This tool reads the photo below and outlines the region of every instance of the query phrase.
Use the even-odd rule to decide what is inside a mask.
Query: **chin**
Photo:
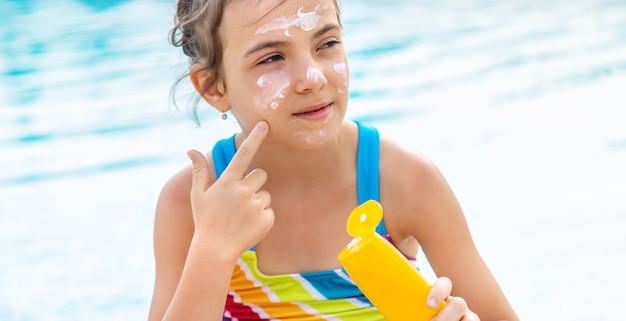
[[[293,134],[296,138],[302,142],[302,146],[306,149],[317,149],[321,147],[326,146],[336,141],[337,136],[341,126],[341,122],[337,123],[328,121],[322,126],[316,126]]]

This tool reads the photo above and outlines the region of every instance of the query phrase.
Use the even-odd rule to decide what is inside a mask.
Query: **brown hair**
[[[178,0],[177,5],[176,14],[174,20],[174,25],[169,34],[171,44],[177,47],[182,47],[183,52],[188,56],[190,64],[202,64],[204,69],[214,73],[213,82],[224,76],[222,68],[223,50],[222,40],[220,39],[219,30],[225,9],[233,0]],[[177,85],[190,74],[187,73],[180,77],[172,88],[170,94],[175,105],[175,93]],[[339,0],[333,0],[338,20],[341,26]],[[199,122],[196,111],[197,103],[194,104],[193,117],[194,121],[199,125]],[[283,0],[279,5],[287,0]],[[212,86],[211,82],[208,86]]]

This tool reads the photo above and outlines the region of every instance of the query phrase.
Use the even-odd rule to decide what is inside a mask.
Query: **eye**
[[[330,48],[336,45],[340,44],[340,42],[336,40],[331,40],[322,44],[319,48],[319,49],[323,49]]]
[[[258,62],[259,66],[261,64],[266,64],[285,59],[280,55],[276,54],[269,56],[268,57],[263,59]]]

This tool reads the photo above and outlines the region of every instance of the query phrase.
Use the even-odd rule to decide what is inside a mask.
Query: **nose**
[[[309,64],[304,64],[305,68],[303,68],[297,73],[301,74],[296,78],[297,80],[295,86],[296,91],[300,93],[314,93],[319,91],[328,82],[322,70],[314,64],[308,63]]]

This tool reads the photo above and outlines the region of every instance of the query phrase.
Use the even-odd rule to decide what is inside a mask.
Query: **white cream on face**
[[[305,31],[309,31],[314,29],[321,18],[319,14],[321,11],[328,9],[328,6],[320,4],[316,6],[315,11],[307,12],[303,12],[302,6],[295,15],[287,16],[282,16],[273,20],[272,22],[258,28],[255,34],[261,34],[276,30],[284,30],[284,35],[290,37],[289,29],[292,27],[298,27]]]
[[[324,76],[322,72],[319,69],[309,66],[306,73],[306,78],[311,81],[315,83],[317,83],[321,80],[319,79]]]
[[[344,80],[344,88],[338,88],[338,93],[343,93],[347,92],[347,89],[349,85],[349,78],[347,64],[344,62],[338,62],[333,65],[333,67],[334,71],[341,75]]]
[[[299,137],[299,138],[304,140],[307,144],[312,146],[315,145],[321,145],[325,143],[327,139],[327,136],[329,136],[329,133],[323,130],[319,130],[310,132],[312,131],[297,132],[292,135],[295,137]]]
[[[291,81],[285,73],[281,71],[276,71],[270,73],[264,74],[259,77],[257,81],[257,85],[259,89],[255,94],[254,101],[255,109],[260,113],[267,109],[268,107],[275,110],[280,106],[279,100],[284,98],[284,92],[289,86]]]

